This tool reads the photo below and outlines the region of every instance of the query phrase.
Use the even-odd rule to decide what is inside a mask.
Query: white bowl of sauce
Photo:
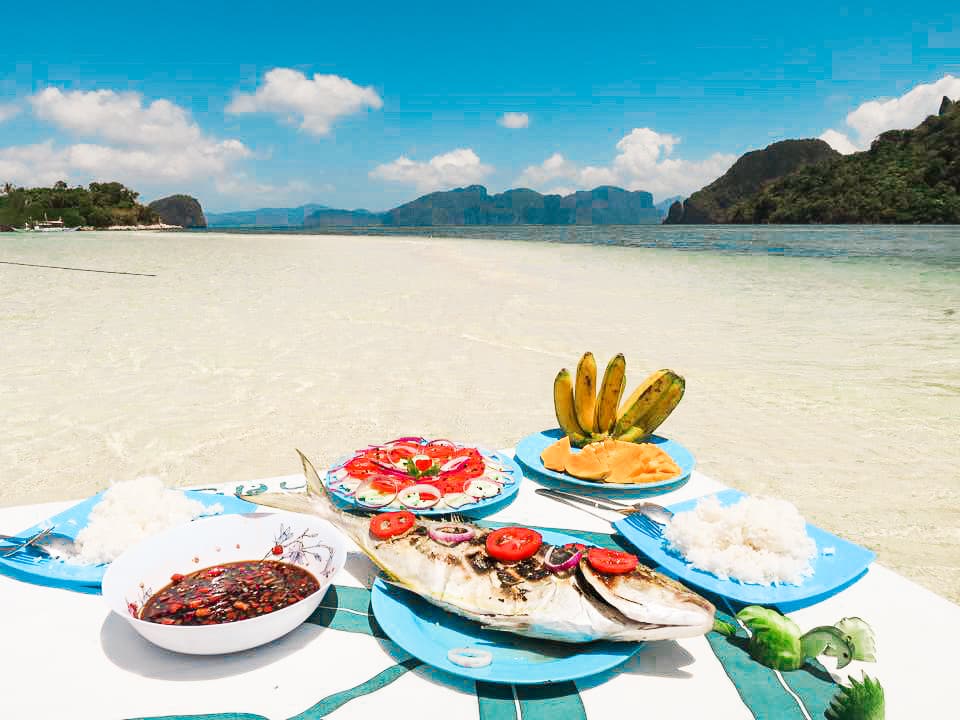
[[[346,544],[341,534],[320,518],[287,513],[254,513],[201,519],[160,533],[127,550],[109,566],[103,577],[102,590],[106,604],[151,643],[176,652],[207,655],[236,652],[267,643],[295,629],[314,612],[346,558]]]

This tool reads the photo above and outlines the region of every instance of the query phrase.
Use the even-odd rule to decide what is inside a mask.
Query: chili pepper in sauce
[[[319,583],[313,575],[299,566],[273,560],[228,562],[183,575],[175,573],[171,583],[152,595],[142,608],[139,616],[142,620],[169,625],[211,625],[248,619],[284,608],[305,598],[319,589]]]

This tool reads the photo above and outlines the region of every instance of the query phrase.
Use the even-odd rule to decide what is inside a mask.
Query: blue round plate
[[[37,554],[18,553],[6,558],[0,558],[0,572],[31,583],[91,593],[99,593],[101,581],[108,564],[88,565],[70,563]],[[46,527],[55,526],[56,531],[72,539],[88,524],[90,510],[103,498],[101,492],[16,535],[26,537]],[[209,492],[185,490],[184,494],[190,499],[198,501],[212,510],[215,505],[220,505],[222,514],[242,514],[256,511],[258,506],[235,496]]]
[[[657,482],[638,484],[611,484],[581,479],[546,468],[541,459],[541,452],[564,436],[563,431],[558,428],[530,434],[518,442],[515,451],[516,458],[522,466],[536,475],[539,482],[549,486],[551,481],[565,485],[574,485],[590,490],[583,494],[600,494],[610,497],[639,497],[656,495],[673,491],[687,482],[695,466],[695,461],[692,453],[678,442],[659,436],[653,435],[646,441],[655,444],[668,453],[681,469],[680,477]]]
[[[514,459],[505,454],[488,450],[477,446],[473,446],[485,457],[490,458],[507,468],[506,472],[509,482],[505,482],[502,491],[498,495],[461,506],[455,509],[447,507],[440,509],[420,509],[387,507],[376,509],[380,511],[403,509],[421,516],[441,516],[455,513],[472,516],[484,516],[497,511],[508,505],[515,499],[523,473],[521,468]],[[346,493],[336,486],[330,487],[330,470],[324,476],[324,485],[340,507],[370,511],[374,509],[358,503],[353,496]],[[338,460],[332,467],[337,468],[341,466],[353,456],[348,456]]]
[[[458,676],[495,683],[524,684],[539,684],[574,680],[607,671],[625,662],[642,647],[642,643],[604,641],[584,644],[572,644],[533,639],[501,631],[485,630],[477,623],[445,611],[415,594],[384,582],[378,577],[372,587],[371,606],[377,621],[390,639],[407,652],[431,666]],[[494,658],[490,664],[481,668],[467,668],[450,662],[447,656],[448,650],[465,647],[481,649],[491,653]],[[552,544],[579,542],[579,538],[561,533],[543,531],[543,540]]]

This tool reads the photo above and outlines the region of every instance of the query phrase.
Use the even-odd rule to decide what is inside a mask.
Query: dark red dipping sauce
[[[226,623],[252,618],[281,609],[301,600],[319,589],[319,583],[313,575],[299,566],[272,560],[228,562],[184,575],[175,574],[171,578],[171,583],[152,595],[142,608],[139,616],[142,620],[168,625],[206,625]]]

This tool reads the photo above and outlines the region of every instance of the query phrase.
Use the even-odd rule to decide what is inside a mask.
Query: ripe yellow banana
[[[579,425],[587,434],[593,429],[595,408],[597,399],[596,381],[597,377],[597,368],[594,356],[589,351],[582,356],[577,368],[574,399],[576,416]]]
[[[601,434],[607,434],[612,430],[617,418],[617,411],[625,386],[625,359],[623,354],[617,354],[609,362],[606,368],[597,401],[593,427],[594,431]]]
[[[664,421],[682,397],[684,384],[683,378],[670,370],[664,369],[651,374],[644,382],[640,384],[623,405],[617,418],[612,435],[619,439],[632,428],[636,428],[644,435],[648,434]],[[667,392],[676,385],[679,385],[679,391]]]
[[[654,408],[646,417],[642,418],[642,428],[647,435],[652,433],[665,421],[678,405],[683,396],[685,389],[685,380],[680,376],[675,374],[667,390],[655,404]]]
[[[574,390],[573,379],[567,369],[561,369],[554,382],[554,400],[556,416],[561,429],[569,436],[572,444],[579,447],[588,441],[587,434],[577,420],[574,402]]]

